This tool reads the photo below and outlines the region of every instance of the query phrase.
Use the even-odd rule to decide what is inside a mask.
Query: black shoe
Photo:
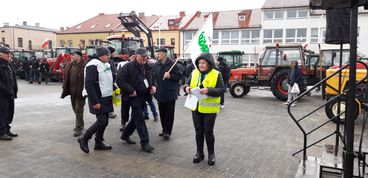
[[[163,133],[162,137],[163,136],[165,140],[169,140],[170,139],[170,135],[166,133]]]
[[[158,115],[154,116],[154,121],[156,122],[158,120],[158,116],[156,116]]]
[[[30,81],[29,84],[33,84],[33,81]]]
[[[149,116],[144,116],[144,120],[149,120]]]
[[[115,118],[117,115],[111,112],[110,112],[108,116],[110,118]]]
[[[197,152],[193,158],[193,163],[197,163],[201,162],[204,158],[205,157],[203,152]]]
[[[80,148],[83,152],[88,153],[89,153],[88,140],[86,140],[86,139],[82,137],[78,139],[78,143],[80,144]]]
[[[76,129],[73,135],[74,137],[78,137],[82,135],[83,131],[81,129],[77,129],[77,131]]]
[[[141,150],[145,152],[150,153],[154,150],[154,148],[148,144],[143,144],[145,145],[141,145]]]
[[[124,142],[125,140],[127,144],[136,144],[136,142],[132,140],[128,137],[127,138],[122,135],[121,138]]]
[[[0,136],[0,140],[7,141],[13,140],[12,139],[12,137],[6,134],[4,134]]]
[[[163,136],[165,134],[163,133],[159,133],[159,136]]]
[[[6,134],[11,137],[18,137],[18,134],[12,133],[11,131],[7,131]]]
[[[215,165],[216,159],[215,158],[215,154],[211,153],[213,154],[209,154],[208,159],[208,165],[212,166]]]
[[[109,145],[106,145],[102,142],[98,143],[95,143],[94,151],[95,150],[110,150],[113,148]]]

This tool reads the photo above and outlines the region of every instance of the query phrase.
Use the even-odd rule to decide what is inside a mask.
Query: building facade
[[[27,25],[27,22],[23,22],[23,24],[21,25],[10,26],[9,24],[5,23],[3,27],[0,27],[0,38],[1,42],[2,42],[9,45],[11,49],[18,50],[36,50],[41,48],[42,43],[46,40],[48,40],[51,47],[54,43],[55,45],[56,38],[56,34],[57,30],[56,30],[40,27],[40,24],[36,23],[35,26],[33,26]]]

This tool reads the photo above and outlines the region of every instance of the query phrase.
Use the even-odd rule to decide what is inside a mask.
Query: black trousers
[[[127,99],[122,100],[121,107],[121,124],[123,125],[129,121],[129,115],[131,104],[131,98]]]
[[[103,113],[105,114],[96,114],[97,121],[90,127],[86,130],[84,137],[89,140],[90,139],[91,139],[93,134],[95,134],[95,139],[96,143],[100,143],[104,141],[104,132],[106,127],[107,127],[109,119],[108,118],[108,113]]]
[[[14,99],[10,97],[0,97],[0,135],[2,135],[9,131],[10,131],[10,124],[12,123],[14,114]]]
[[[145,121],[143,117],[143,108],[146,103],[146,98],[143,96],[137,96],[131,98],[132,115],[130,120],[129,122],[125,128],[122,134],[122,138],[127,138],[131,136],[134,132],[136,129],[137,131],[141,141],[140,143],[143,145],[149,143],[149,136]]]
[[[165,133],[171,135],[174,121],[175,105],[176,100],[171,102],[160,102],[158,103],[159,109],[159,111],[162,129],[162,133]]]
[[[217,114],[207,114],[199,113],[198,110],[192,112],[193,121],[196,133],[196,138],[197,152],[203,153],[204,143],[204,137],[206,140],[207,148],[209,154],[214,154],[214,148],[215,138],[213,132],[215,122]]]

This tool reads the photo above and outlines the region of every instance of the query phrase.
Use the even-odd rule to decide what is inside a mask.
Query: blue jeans
[[[151,111],[152,112],[154,117],[156,117],[158,115],[156,109],[155,105],[152,99],[148,101],[147,101],[150,107]],[[144,111],[144,117],[148,117],[149,115],[147,105],[145,104],[143,109]]]
[[[146,106],[146,100],[144,96],[137,96],[131,98],[131,107],[132,111],[131,118],[129,122],[125,128],[122,134],[121,138],[125,138],[124,139],[128,138],[133,134],[136,129],[141,140],[140,144],[144,145],[149,143],[149,136],[145,121],[143,115],[143,108],[145,104]]]

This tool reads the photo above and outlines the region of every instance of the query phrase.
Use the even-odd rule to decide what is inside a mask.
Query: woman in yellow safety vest
[[[197,163],[201,162],[204,158],[204,154],[203,150],[205,137],[208,151],[208,165],[213,166],[215,163],[214,144],[215,140],[213,132],[216,116],[220,109],[220,98],[224,90],[224,85],[221,73],[214,68],[216,68],[215,63],[213,56],[209,53],[202,53],[195,61],[195,65],[197,69],[193,70],[193,71],[184,89],[187,94],[191,94],[193,88],[200,88],[200,93],[209,96],[206,98],[198,101],[196,110],[192,110],[192,116],[195,129],[196,133],[196,138],[197,152],[193,158],[193,163]]]

